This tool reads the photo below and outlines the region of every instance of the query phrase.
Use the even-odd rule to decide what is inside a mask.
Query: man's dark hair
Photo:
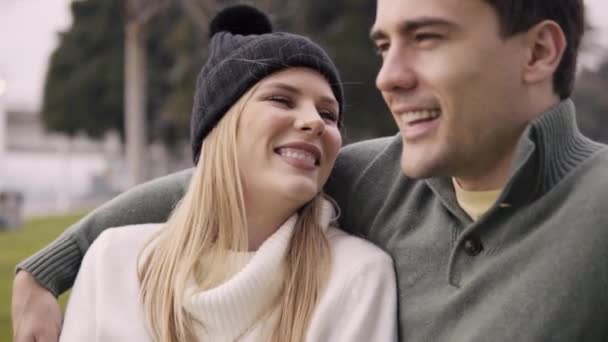
[[[483,0],[495,8],[498,15],[503,37],[508,37],[525,31],[544,20],[553,20],[563,29],[566,39],[567,45],[560,63],[553,77],[553,87],[556,94],[562,99],[569,97],[572,93],[575,77],[578,51],[585,28],[585,18],[583,0]]]

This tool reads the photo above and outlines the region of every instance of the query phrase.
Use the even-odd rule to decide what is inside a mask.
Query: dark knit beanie
[[[217,124],[229,108],[249,89],[265,77],[275,72],[291,67],[307,67],[317,71],[327,79],[339,105],[339,126],[342,121],[343,99],[343,90],[337,69],[323,49],[307,38],[299,35],[281,32],[272,32],[272,26],[267,16],[255,8],[247,5],[236,5],[223,10],[211,21],[210,30],[209,57],[198,76],[191,119],[191,139],[194,164],[198,162],[202,141]]]

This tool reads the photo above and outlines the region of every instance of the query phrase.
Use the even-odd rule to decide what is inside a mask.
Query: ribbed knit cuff
[[[73,286],[82,258],[82,254],[75,240],[69,234],[63,234],[46,247],[23,261],[17,265],[17,271],[24,270],[30,273],[36,280],[39,284],[47,289],[56,296],[58,296]]]

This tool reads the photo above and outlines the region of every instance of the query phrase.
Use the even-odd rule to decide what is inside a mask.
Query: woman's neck
[[[262,243],[269,237],[291,216],[296,212],[299,206],[288,201],[284,200],[279,200],[273,201],[268,198],[262,199],[246,200],[246,214],[248,229],[249,251],[256,251]]]

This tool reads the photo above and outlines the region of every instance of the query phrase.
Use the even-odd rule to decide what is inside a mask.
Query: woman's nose
[[[315,135],[321,135],[324,131],[325,127],[325,123],[319,114],[316,109],[309,109],[304,110],[300,117],[296,121],[296,128],[302,131]]]

